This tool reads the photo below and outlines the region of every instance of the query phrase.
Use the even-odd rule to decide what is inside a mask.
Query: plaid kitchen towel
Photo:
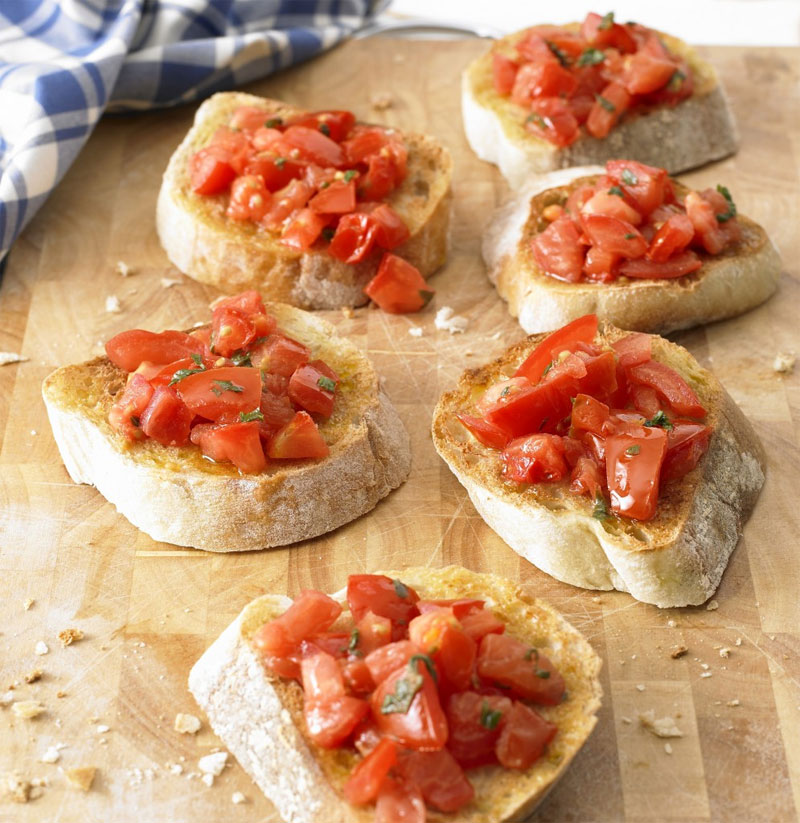
[[[212,92],[237,86],[309,58],[338,43],[388,5],[389,0],[1,0],[0,5],[0,259],[64,175],[105,111],[116,112],[169,106],[208,96]]]

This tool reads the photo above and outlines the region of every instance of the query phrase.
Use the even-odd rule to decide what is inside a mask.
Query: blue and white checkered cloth
[[[212,92],[237,86],[309,58],[338,43],[388,5],[389,0],[0,0],[0,260],[66,172],[103,113],[169,106],[208,96]]]

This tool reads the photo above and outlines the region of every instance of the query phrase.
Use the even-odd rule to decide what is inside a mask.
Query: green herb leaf
[[[236,393],[243,393],[243,387],[233,383],[232,381],[224,380],[212,380],[217,385],[212,387],[212,392],[219,397],[224,391],[228,391]]]
[[[612,11],[603,16],[603,17],[599,25],[598,24],[598,29],[604,31],[610,29],[614,22],[614,12]]]
[[[676,69],[671,76],[667,84],[668,91],[675,92],[679,91],[682,87],[686,79],[686,75],[680,70]]]
[[[406,715],[414,698],[423,686],[423,677],[416,670],[412,670],[404,677],[400,679],[396,682],[394,692],[386,695],[380,709],[382,714],[402,713]]]
[[[348,169],[344,174],[343,178],[345,182],[349,182],[359,173],[353,169]]]
[[[629,168],[625,168],[622,173],[621,178],[623,183],[627,185],[635,185],[639,183],[638,178]]]
[[[538,651],[535,647],[531,647],[525,652],[524,658],[527,662],[535,658],[538,662],[539,655]]]
[[[240,412],[239,415],[240,422],[264,421],[264,416],[260,409],[256,409],[248,413]]]
[[[550,120],[535,112],[528,115],[525,122],[528,123],[533,122],[535,125],[544,130],[548,129],[552,125]]]
[[[331,185],[330,181],[324,181],[320,184],[319,189],[325,189],[327,188]]]
[[[569,66],[569,60],[566,54],[554,43],[550,41],[545,41],[547,46],[553,54],[557,59],[561,66]]]
[[[588,48],[578,57],[577,66],[591,66],[601,64],[605,59],[605,55],[602,50],[594,48]]]
[[[598,491],[595,500],[595,504],[591,515],[596,519],[600,520],[604,520],[609,517],[609,513],[606,502],[602,494]]]
[[[432,299],[434,295],[434,291],[422,289],[418,290],[419,295],[423,301],[423,306],[420,308],[423,308],[428,305]]]
[[[232,354],[230,358],[235,366],[244,366],[248,367],[253,366],[250,357],[250,353],[243,350],[238,350]]]
[[[507,397],[510,392],[510,386],[506,386],[501,390],[500,397],[504,397],[503,398]]]
[[[616,106],[610,101],[606,98],[601,95],[596,93],[595,98],[599,105],[605,110],[612,113],[616,111]]]
[[[133,415],[130,418],[132,425],[138,428],[141,426],[140,416]]]
[[[616,186],[612,186],[608,191],[609,194],[614,195],[620,197],[624,197],[624,193],[620,187]]]
[[[635,238],[637,234],[631,233],[629,232],[624,235],[625,240],[630,240]]]
[[[645,421],[644,425],[648,427],[659,427],[668,430],[672,430],[674,427],[667,417],[663,410],[659,410],[653,417]]]
[[[203,366],[202,356],[200,354],[196,353],[192,353],[190,356],[194,363],[198,366]]]
[[[438,682],[438,678],[435,666],[432,660],[428,655],[422,654],[416,654],[411,657],[409,661],[409,667],[412,671],[417,672],[416,662],[419,661],[425,665],[430,675],[434,682]]]
[[[318,379],[317,384],[319,387],[327,391],[334,392],[336,388],[336,382],[327,376],[323,376]]]
[[[324,227],[322,230],[322,235],[325,240],[330,241],[333,237],[335,233],[334,229],[331,227]]]
[[[717,191],[723,195],[728,204],[728,209],[726,213],[716,215],[717,222],[723,223],[737,216],[737,209],[735,204],[729,191],[725,186],[717,185]]]
[[[275,165],[278,169],[283,169],[284,166],[286,162],[286,158],[282,157],[276,157],[274,161]]]
[[[502,712],[498,710],[492,710],[487,700],[483,700],[481,708],[480,722],[483,727],[489,730],[494,730],[502,717]]]
[[[636,444],[631,446],[626,449],[626,454],[631,455],[631,456],[636,455],[640,453],[641,449],[640,445]]]
[[[405,584],[398,579],[394,579],[393,582],[394,588],[397,596],[403,599],[407,599],[409,595],[409,591]]]
[[[552,369],[554,365],[554,361],[551,360],[545,367],[543,371],[542,376],[543,377]]]
[[[169,382],[168,386],[174,385],[191,375],[199,373],[205,370],[204,368],[199,368],[195,369],[181,369],[176,371]]]
[[[536,671],[536,676],[542,679],[549,679],[550,675],[550,671],[542,669],[540,669]]]
[[[323,122],[319,124],[319,131],[326,136],[330,137],[330,128],[327,123]]]
[[[351,653],[355,652],[359,643],[360,633],[358,628],[354,628],[351,633],[349,643],[347,647],[347,651]]]
[[[267,128],[275,128],[283,124],[283,120],[279,117],[274,117],[276,118],[271,118],[267,120],[265,124]]]

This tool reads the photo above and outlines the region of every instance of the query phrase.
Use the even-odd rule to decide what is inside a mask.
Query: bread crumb
[[[783,374],[789,374],[793,372],[796,361],[796,357],[794,352],[779,352],[776,356],[773,363],[773,370],[778,373]]]
[[[440,330],[447,331],[451,334],[463,333],[466,329],[469,323],[466,317],[455,315],[454,310],[449,306],[444,306],[437,311],[434,321],[435,327]]]
[[[123,261],[122,260],[118,260],[115,266],[116,273],[123,277],[127,277],[133,274],[134,270]]]
[[[232,794],[231,800],[234,805],[238,805],[243,804],[247,802],[247,797],[241,792],[237,791]]]
[[[202,773],[212,775],[215,777],[220,775],[227,762],[228,756],[227,752],[222,751],[213,753],[200,758],[198,762],[198,767]]]
[[[43,674],[42,670],[37,668],[31,671],[27,674],[24,677],[25,682],[29,684],[33,683],[41,679]]]
[[[215,778],[213,774],[209,773],[205,773],[200,778],[203,783],[209,788],[213,786]]]
[[[670,628],[675,628],[677,624],[675,620],[670,619],[669,621],[668,619],[667,626]]]
[[[0,695],[0,706],[7,706],[11,705],[14,701],[14,693],[10,690]]]
[[[111,728],[107,725],[103,724],[99,724],[98,726],[97,724],[96,730],[97,734],[105,734],[109,732]]]
[[[724,647],[719,650],[719,656],[722,658],[729,658],[731,653],[731,649],[727,647]]]
[[[683,733],[676,725],[674,719],[670,717],[656,718],[655,711],[651,709],[645,712],[639,714],[639,721],[641,726],[657,737],[664,738],[683,737]]]
[[[602,602],[601,598],[598,596],[595,596],[591,597],[592,602],[597,604],[601,604]]]
[[[60,690],[56,693],[56,697],[60,699],[65,697],[67,696],[67,692]]]
[[[735,646],[739,647],[742,645],[742,641],[741,637],[737,637],[734,644]]]
[[[706,610],[711,611],[717,610],[719,608],[719,604],[716,600],[712,600],[707,604],[706,609]]]
[[[705,671],[700,674],[701,679],[702,678],[708,678],[712,676],[714,674],[710,671]]]
[[[354,315],[354,311],[352,307],[348,306],[342,306],[341,311],[344,317],[348,319],[352,319]]]
[[[181,279],[171,278],[166,278],[162,277],[160,280],[161,286],[166,289],[172,287],[181,283]]]
[[[119,298],[115,295],[110,295],[106,297],[105,304],[105,309],[106,313],[112,313],[117,314],[122,312],[121,304]]]
[[[75,788],[85,792],[89,791],[94,781],[97,771],[97,767],[87,766],[83,766],[66,770],[64,774],[69,784]]]
[[[408,330],[408,334],[413,337],[418,338],[422,337],[423,333],[423,328],[416,326],[411,326]]]
[[[22,778],[16,774],[9,774],[5,776],[3,789],[5,794],[9,795],[13,802],[20,803],[27,803],[31,798],[31,794],[32,784],[27,780]]]
[[[700,664],[702,669],[707,670],[709,669],[709,664],[704,662]]]
[[[57,744],[49,747],[40,758],[40,762],[50,764],[56,764],[60,759],[60,750],[66,747],[65,744]]]
[[[673,753],[673,749],[670,743],[668,743],[668,742],[664,744],[664,750],[667,755],[671,755]]]
[[[628,717],[622,715],[621,720],[624,724],[628,725],[632,724],[632,719]]]
[[[32,598],[26,598],[23,602],[23,609],[26,611],[30,610],[33,605],[34,605],[36,601]]]
[[[37,717],[45,711],[45,707],[38,701],[34,700],[26,700],[14,702],[11,708],[12,712],[18,717],[25,719],[32,719]]]
[[[731,707],[739,707],[740,705],[740,700],[738,699],[733,699],[729,701],[727,701],[726,706]]]
[[[688,653],[688,648],[684,645],[677,645],[672,647],[670,654],[671,658],[677,659],[683,656]]]
[[[202,725],[201,721],[196,716],[189,714],[179,713],[175,715],[174,724],[174,730],[182,734],[194,734],[198,732]]]
[[[29,358],[16,353],[8,352],[0,352],[0,366],[28,361]]]
[[[392,107],[394,103],[392,96],[388,91],[374,93],[369,101],[372,108],[378,111],[383,111]]]
[[[41,640],[36,642],[34,649],[34,653],[40,656],[48,654],[49,648],[45,642]]]
[[[637,690],[641,692],[645,691],[646,688],[645,685],[641,684],[637,684],[636,687]]]
[[[66,647],[70,645],[74,642],[82,640],[84,638],[84,634],[82,630],[75,628],[69,628],[59,632],[58,637],[61,642],[63,647]]]

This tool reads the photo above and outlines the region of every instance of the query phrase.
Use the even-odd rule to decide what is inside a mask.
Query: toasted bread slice
[[[359,756],[350,750],[324,750],[309,740],[303,717],[303,691],[297,682],[281,678],[267,670],[249,642],[254,632],[265,622],[281,614],[291,602],[285,597],[267,594],[250,603],[195,664],[189,676],[189,687],[198,703],[204,709],[213,728],[285,820],[294,823],[372,823],[375,809],[351,806],[342,797],[342,787]],[[545,754],[526,772],[509,771],[497,766],[487,766],[467,772],[475,790],[475,799],[456,814],[444,814],[429,810],[427,820],[456,823],[504,823],[524,820],[563,774],[592,731],[602,692],[599,681],[600,659],[583,636],[547,604],[532,597],[508,580],[452,566],[443,569],[415,568],[386,573],[413,586],[422,598],[480,597],[507,625],[509,632],[545,652],[565,678],[568,698],[556,707],[536,707],[541,714],[560,728]],[[342,624],[350,619],[345,605]]]
[[[673,174],[728,156],[737,150],[738,140],[733,119],[714,68],[699,57],[691,47],[679,39],[659,32],[669,51],[685,59],[693,70],[695,83],[693,95],[675,106],[655,106],[627,113],[605,139],[585,135],[569,146],[560,148],[526,130],[523,122],[528,112],[507,98],[499,96],[494,90],[492,76],[492,55],[494,51],[510,52],[529,30],[524,30],[509,35],[495,42],[491,50],[469,64],[462,76],[462,116],[468,143],[479,157],[498,166],[512,188],[520,188],[531,176],[561,168],[600,163],[616,157],[624,157],[662,168]],[[577,30],[581,27],[576,23],[562,27]]]
[[[700,254],[704,264],[697,272],[674,279],[646,280],[621,277],[611,283],[568,283],[547,275],[535,261],[530,240],[547,226],[541,211],[550,204],[563,204],[571,191],[584,185],[592,185],[605,169],[593,166],[551,172],[531,181],[496,211],[484,235],[482,250],[489,277],[525,331],[530,334],[557,328],[578,317],[590,313],[628,330],[663,333],[735,316],[759,305],[775,292],[781,270],[780,256],[763,228],[745,216],[736,216],[742,231],[742,241],[717,255]],[[676,183],[677,193],[686,193],[686,188]]]
[[[151,440],[132,444],[108,425],[108,412],[128,376],[104,357],[58,369],[44,380],[43,394],[54,436],[68,472],[75,482],[92,484],[133,524],[156,540],[220,552],[274,547],[314,537],[343,525],[373,508],[377,502],[404,481],[410,472],[410,440],[394,408],[381,388],[372,365],[353,343],[337,335],[331,324],[303,311],[282,304],[266,303],[267,311],[276,317],[281,330],[309,346],[315,358],[324,359],[341,377],[332,417],[318,426],[331,451],[328,457],[318,460],[271,460],[264,473],[242,476],[234,466],[204,459],[198,447],[168,447]]]
[[[613,515],[601,520],[593,516],[594,500],[569,493],[566,483],[542,483],[525,486],[503,480],[500,452],[480,445],[454,415],[470,410],[487,387],[508,377],[546,335],[532,335],[509,348],[499,359],[463,373],[456,388],[442,396],[433,414],[434,446],[466,489],[480,515],[515,551],[555,578],[582,588],[626,591],[639,600],[662,607],[702,604],[715,590],[764,482],[765,456],[753,428],[719,382],[681,346],[654,335],[653,358],[673,368],[687,381],[708,413],[706,422],[713,430],[708,451],[692,471],[679,480],[670,480],[662,485],[655,517],[644,523]],[[602,323],[595,343],[608,345],[628,333]]]
[[[361,263],[348,264],[335,259],[322,247],[300,252],[281,244],[277,235],[253,223],[232,221],[226,215],[227,194],[200,196],[191,189],[188,168],[189,158],[207,143],[218,127],[228,124],[234,111],[241,106],[261,106],[267,115],[287,119],[307,113],[286,103],[237,92],[216,93],[199,107],[192,127],[169,161],[158,197],[156,219],[159,238],[171,262],[186,275],[232,294],[249,288],[261,291],[268,299],[285,302],[305,309],[330,309],[367,303],[363,288],[375,274],[382,255],[377,250]],[[450,210],[452,163],[449,152],[431,137],[418,134],[404,134],[408,153],[408,175],[387,201],[402,218],[410,230],[410,239],[392,251],[417,267],[426,278],[445,263]]]

